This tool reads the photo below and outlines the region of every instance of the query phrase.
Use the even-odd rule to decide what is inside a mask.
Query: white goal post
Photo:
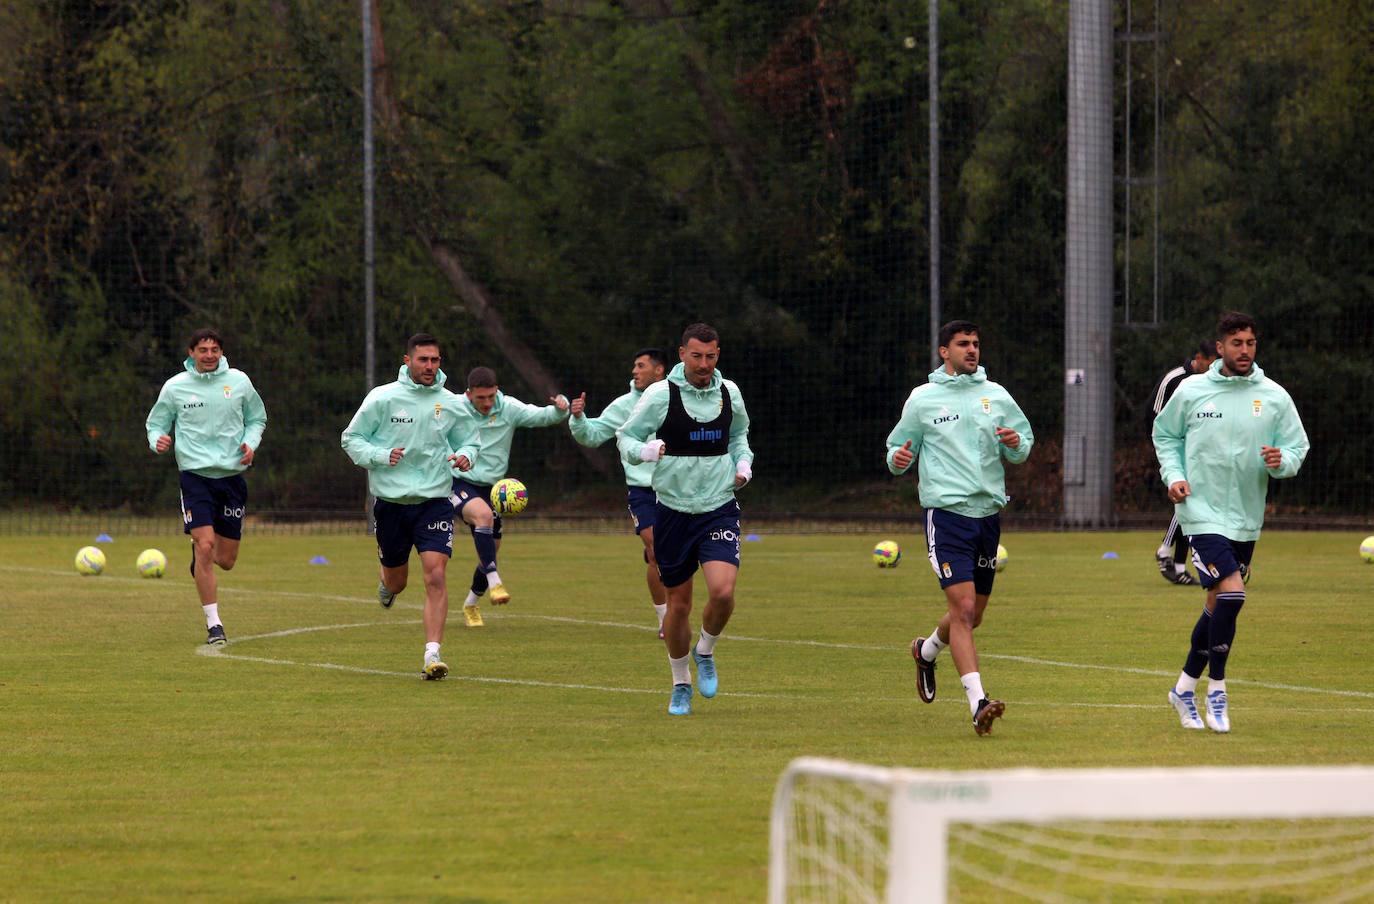
[[[964,772],[882,768],[829,759],[794,759],[777,782],[771,817],[769,896],[771,904],[804,901],[944,902],[950,897],[949,872],[963,865],[950,859],[951,842],[962,830],[1000,824],[1015,827],[997,835],[969,839],[967,860],[976,861],[983,850],[1022,847],[1012,856],[1049,875],[1070,875],[1066,882],[1117,878],[1109,860],[1119,857],[1127,882],[1137,889],[1120,900],[1141,900],[1143,883],[1154,901],[1168,894],[1260,893],[1257,889],[1297,888],[1298,899],[1310,900],[1323,881],[1339,889],[1322,900],[1374,900],[1374,767],[1236,767],[974,771]],[[1043,879],[1022,881],[1008,875],[1010,866],[980,872],[975,863],[971,875],[1018,900],[1076,900],[1075,894],[1047,889]],[[1267,847],[1247,858],[1234,857],[1241,879],[1229,885],[1212,870],[1205,852],[1230,849],[1247,840]],[[1130,848],[1145,836],[1176,847],[1171,853],[1152,854]],[[1181,862],[1199,879],[1190,886],[1170,883]],[[1075,835],[1051,837],[1040,828],[1052,823],[1073,824]],[[1320,832],[1300,820],[1355,820]],[[1245,831],[1250,820],[1279,820],[1282,827]],[[1102,892],[1079,892],[1086,900],[1106,899]],[[1267,876],[1281,862],[1289,863],[1280,877]]]

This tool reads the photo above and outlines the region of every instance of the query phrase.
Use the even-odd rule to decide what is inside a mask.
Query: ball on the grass
[[[995,571],[1000,572],[1004,570],[1008,562],[1009,554],[1005,546],[1000,544],[998,545],[996,556]]]
[[[525,509],[529,501],[526,486],[521,482],[513,478],[504,478],[493,485],[491,493],[491,503],[494,511],[503,515],[519,513]]]
[[[162,578],[166,572],[167,562],[166,556],[158,549],[150,548],[141,552],[136,561],[137,570],[142,577],[149,578]]]
[[[104,569],[106,562],[105,554],[99,548],[92,546],[81,547],[76,556],[74,564],[78,573],[87,576],[99,575]]]
[[[901,551],[899,545],[894,541],[886,540],[878,543],[872,550],[872,560],[881,568],[890,568],[895,567],[899,564],[901,557]]]
[[[1362,541],[1360,547],[1360,555],[1364,562],[1369,563],[1374,563],[1374,536],[1369,536]]]

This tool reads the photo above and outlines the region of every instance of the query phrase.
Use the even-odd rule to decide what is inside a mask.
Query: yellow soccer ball
[[[102,550],[93,546],[87,546],[81,548],[77,553],[74,564],[78,573],[87,576],[93,576],[101,574],[106,564],[106,557]]]
[[[513,478],[504,478],[493,485],[491,493],[491,502],[493,510],[502,515],[511,515],[520,513],[525,509],[529,501],[526,486],[521,482]]]
[[[1362,541],[1360,547],[1360,555],[1364,562],[1368,564],[1374,564],[1374,536],[1369,536]]]
[[[872,559],[879,568],[896,568],[901,559],[901,549],[895,541],[886,540],[878,543],[872,550]]]
[[[1004,545],[999,544],[997,548],[995,570],[1000,573],[1005,569],[1009,557],[1009,553]]]
[[[149,548],[140,553],[136,561],[137,570],[142,577],[149,578],[160,578],[164,576],[167,566],[166,556],[159,549]]]

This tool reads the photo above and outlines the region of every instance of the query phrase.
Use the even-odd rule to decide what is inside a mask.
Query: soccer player
[[[613,438],[648,387],[664,379],[666,363],[662,351],[657,348],[645,348],[634,354],[630,390],[611,402],[596,419],[584,416],[586,393],[571,402],[569,427],[575,440],[585,446],[595,447]],[[628,507],[636,533],[643,543],[647,585],[658,623],[660,640],[664,638],[663,623],[667,610],[667,593],[659,576],[653,550],[656,499],[652,486],[653,463],[639,461],[631,462],[622,459],[628,488]]]
[[[1002,386],[988,379],[980,361],[979,327],[966,320],[954,320],[940,327],[937,350],[943,363],[907,398],[900,420],[887,439],[887,465],[892,474],[902,475],[919,459],[919,497],[924,513],[928,557],[946,597],[947,610],[929,637],[917,637],[910,647],[916,664],[918,693],[925,703],[933,702],[936,693],[935,662],[939,652],[948,646],[961,678],[977,735],[987,735],[1006,704],[988,696],[983,687],[972,631],[981,624],[993,587],[1000,534],[1000,511],[1007,504],[1003,460],[1018,464],[1028,459],[1034,439],[1030,424],[1013,398]]]
[[[218,611],[215,565],[228,572],[236,565],[247,502],[247,485],[242,473],[252,466],[267,422],[265,407],[250,379],[241,371],[229,367],[220,334],[212,328],[197,329],[190,338],[183,371],[165,382],[146,420],[146,434],[151,449],[161,456],[175,444],[175,457],[180,471],[181,505],[185,533],[191,536],[193,542],[191,568],[207,626],[207,644],[222,645],[228,640]]]
[[[354,463],[368,470],[369,491],[376,499],[373,510],[380,563],[379,603],[388,610],[407,585],[410,548],[417,550],[423,571],[425,598],[423,621],[426,640],[421,673],[426,680],[445,679],[450,669],[440,654],[448,610],[446,571],[452,551],[454,515],[449,499],[453,468],[466,472],[478,458],[477,431],[469,410],[460,397],[445,389],[439,340],[427,333],[411,335],[396,381],[371,390],[341,436],[341,446]]]
[[[1187,538],[1179,527],[1178,517],[1174,514],[1156,552],[1157,566],[1163,578],[1171,583],[1182,586],[1194,585],[1198,582],[1186,569],[1189,546]],[[1153,397],[1153,413],[1156,417],[1167,403],[1183,380],[1192,375],[1204,373],[1217,357],[1215,340],[1203,340],[1194,355],[1183,364],[1168,371],[1159,382]]]
[[[718,676],[714,655],[715,643],[733,614],[740,555],[740,509],[734,493],[751,479],[753,454],[748,445],[749,418],[739,388],[716,371],[720,353],[719,334],[709,325],[699,323],[686,327],[679,350],[680,361],[665,380],[649,385],[617,434],[617,445],[625,463],[655,463],[651,483],[656,496],[653,546],[660,578],[666,589],[668,608],[663,625],[673,684],[668,711],[671,716],[691,714],[693,693],[688,654],[697,665],[697,687],[706,699],[717,695]],[[700,564],[709,591],[697,643],[692,646],[690,618],[694,574]]]
[[[512,596],[505,587],[497,569],[497,555],[502,537],[501,515],[493,512],[490,503],[491,486],[506,476],[515,428],[552,426],[566,418],[570,403],[562,394],[550,397],[551,406],[534,406],[500,392],[495,372],[489,367],[476,367],[468,374],[465,404],[479,430],[481,457],[467,474],[453,479],[450,499],[455,516],[467,523],[471,532],[478,561],[464,605],[465,624],[469,627],[482,627],[484,623],[478,605],[480,597],[489,589],[492,604],[505,605]]]
[[[1154,421],[1153,439],[1162,478],[1179,522],[1192,547],[1192,560],[1207,595],[1202,614],[1193,627],[1189,651],[1180,676],[1167,696],[1185,729],[1203,730],[1197,707],[1196,686],[1205,666],[1210,674],[1205,706],[1206,726],[1221,734],[1230,730],[1225,670],[1236,632],[1237,617],[1247,598],[1241,568],[1248,568],[1261,530],[1269,479],[1296,476],[1309,449],[1309,441],[1290,395],[1256,365],[1257,325],[1246,313],[1228,312],[1218,321],[1216,349],[1220,357],[1203,375],[1185,379]]]

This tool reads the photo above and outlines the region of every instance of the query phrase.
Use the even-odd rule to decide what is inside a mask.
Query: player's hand
[[[389,465],[394,467],[402,458],[404,454],[404,447],[400,447],[391,449],[389,461]]]
[[[654,439],[643,444],[639,454],[640,459],[645,462],[655,462],[661,459],[665,453],[666,442],[660,439]]]
[[[240,450],[243,454],[239,462],[241,464],[251,468],[256,452],[245,443],[240,445]]]
[[[1282,463],[1282,453],[1279,448],[1263,445],[1260,447],[1263,460],[1268,469],[1276,469],[1280,467]]]
[[[556,396],[551,396],[549,400],[561,411],[567,411],[570,406],[568,399],[560,394]]]
[[[909,440],[893,454],[893,463],[900,469],[904,470],[910,467],[915,457],[912,451],[912,442]]]
[[[570,412],[573,417],[584,415],[586,395],[584,391],[578,398],[572,400],[570,404]]]
[[[468,471],[473,466],[466,455],[453,454],[447,458],[459,471]]]
[[[1020,440],[1019,433],[1010,428],[1000,426],[995,429],[995,433],[999,441],[1010,449],[1015,450],[1019,448]]]
[[[1191,491],[1188,481],[1178,481],[1170,485],[1168,489],[1168,496],[1171,502],[1178,503],[1183,502],[1187,497],[1191,495]]]
[[[157,438],[154,451],[158,454],[162,454],[169,450],[173,443],[172,437],[168,435],[162,435]]]

